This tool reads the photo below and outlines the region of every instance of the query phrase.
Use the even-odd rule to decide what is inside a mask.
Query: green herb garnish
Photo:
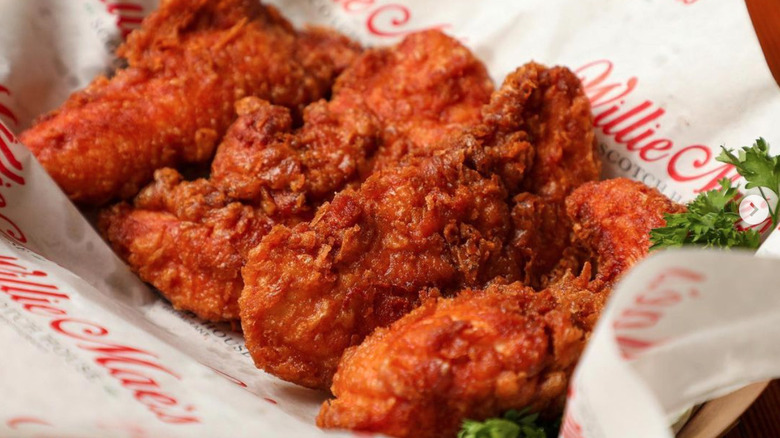
[[[738,230],[735,225],[741,220],[738,211],[738,205],[734,200],[738,192],[736,187],[732,187],[729,179],[723,179],[719,182],[721,189],[713,190],[699,194],[687,207],[687,212],[665,215],[666,227],[657,228],[650,231],[651,250],[662,248],[675,247],[686,245],[700,245],[706,247],[728,248],[732,247],[757,248],[760,240],[760,234],[754,230]]]
[[[698,245],[706,247],[728,248],[737,247],[755,249],[760,245],[760,234],[752,229],[743,230],[736,227],[740,219],[738,202],[734,199],[739,196],[738,187],[732,185],[729,179],[719,180],[720,189],[701,193],[687,206],[687,212],[665,215],[666,227],[653,229],[650,233],[651,250],[686,245]],[[746,189],[757,188],[769,207],[770,216],[772,220],[772,228],[777,227],[780,214],[778,200],[770,200],[767,193],[771,192],[777,195],[780,191],[780,157],[770,156],[768,146],[764,138],[760,138],[750,147],[743,147],[735,154],[724,147],[717,160],[734,166],[738,173],[747,180]]]
[[[772,201],[767,197],[766,190],[771,191],[776,195],[780,194],[780,156],[769,156],[769,146],[763,138],[758,138],[752,147],[744,147],[736,154],[722,146],[722,153],[717,157],[718,161],[734,165],[738,173],[747,180],[746,189],[757,188],[761,195],[767,202],[772,220],[772,229],[778,225],[778,210],[780,198],[774,200],[774,209]]]
[[[557,438],[560,426],[560,420],[549,424],[540,421],[537,414],[531,414],[526,410],[519,411],[511,410],[506,412],[502,418],[492,418],[481,422],[470,420],[465,420],[459,433],[457,438]]]

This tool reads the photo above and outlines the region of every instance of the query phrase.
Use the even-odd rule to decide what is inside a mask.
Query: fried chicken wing
[[[159,173],[157,182],[138,197],[134,209],[127,206],[115,207],[102,214],[100,227],[115,249],[147,281],[155,285],[178,308],[190,310],[207,320],[237,319],[237,292],[244,286],[239,273],[248,249],[275,223],[291,224],[311,218],[315,208],[345,186],[356,185],[378,165],[389,166],[407,154],[430,154],[438,143],[455,130],[478,123],[481,106],[488,102],[493,87],[484,67],[462,44],[436,30],[410,35],[396,47],[368,50],[338,78],[331,101],[318,101],[304,109],[302,126],[293,131],[290,111],[255,98],[245,98],[237,103],[238,120],[229,128],[213,162],[211,179],[185,183],[171,170]],[[242,225],[230,228],[228,220]]]
[[[569,217],[573,220],[575,240],[588,249],[593,256],[592,261],[598,268],[598,280],[608,283],[614,281],[616,277],[646,255],[649,247],[649,230],[664,226],[664,213],[678,213],[684,211],[684,206],[671,201],[656,190],[634,181],[624,178],[618,178],[584,184],[570,195],[566,201],[566,206]]]
[[[166,296],[176,308],[192,311],[203,319],[217,321],[238,319],[238,298],[243,287],[240,271],[249,252],[276,223],[261,209],[234,201],[205,180],[183,182],[180,174],[172,169],[156,170],[154,183],[146,187],[136,198],[133,206],[122,202],[101,213],[98,226],[120,256],[146,281],[150,282]]]
[[[483,110],[483,123],[456,136],[432,156],[412,159],[401,166],[383,169],[366,180],[358,189],[346,189],[319,210],[313,220],[292,227],[278,226],[252,252],[242,274],[246,285],[240,299],[241,319],[248,347],[257,366],[280,377],[309,387],[327,388],[344,349],[357,344],[377,327],[387,326],[420,304],[420,290],[434,286],[446,295],[467,287],[481,287],[499,275],[509,280],[523,279],[524,256],[512,247],[511,196],[527,182],[523,178],[534,162],[534,139],[546,140],[542,127],[561,119],[584,125],[591,123],[590,112],[582,113],[579,106],[588,102],[576,77],[565,68],[548,69],[531,63],[511,74]],[[591,131],[575,129],[568,141],[579,146],[571,149],[583,155],[582,162],[594,162]],[[559,99],[569,98],[571,113],[559,104]],[[552,104],[556,106],[555,113],[545,109]]]
[[[511,246],[521,253],[524,261],[525,285],[539,287],[555,281],[557,276],[566,272],[552,272],[565,254],[574,266],[581,264],[580,255],[574,249],[570,238],[571,224],[564,205],[564,199],[575,188],[586,182],[597,180],[602,169],[596,148],[596,142],[591,120],[589,102],[579,96],[577,87],[550,87],[535,97],[545,101],[542,110],[527,117],[526,122],[533,134],[535,155],[533,165],[521,184],[522,192],[512,200],[512,217],[515,232]]]
[[[394,165],[407,155],[431,153],[450,136],[479,122],[481,107],[489,101],[493,85],[483,64],[463,45],[439,31],[431,30],[409,35],[395,47],[369,49],[339,76],[334,86],[333,99],[328,103],[320,102],[307,108],[307,119],[302,130],[293,134],[278,134],[289,131],[289,118],[271,124],[263,120],[252,120],[259,127],[264,121],[266,126],[234,141],[223,143],[217,152],[212,169],[212,181],[234,198],[254,201],[269,192],[286,191],[305,195],[315,204],[327,198],[351,181],[364,179],[377,168]]]
[[[342,359],[333,383],[334,400],[324,403],[317,421],[320,427],[345,428],[400,437],[454,437],[464,418],[486,418],[516,407],[530,407],[537,412],[551,405],[560,406],[569,376],[585,342],[585,332],[574,325],[569,315],[556,309],[556,303],[551,293],[538,293],[517,283],[503,286],[492,286],[483,291],[465,290],[455,298],[431,300],[387,328],[379,328],[358,347],[349,349]]]
[[[130,198],[150,179],[155,169],[187,163],[204,163],[212,158],[217,143],[234,117],[233,103],[244,96],[257,96],[299,112],[305,105],[327,95],[336,76],[359,54],[360,47],[334,32],[318,29],[298,33],[274,8],[261,6],[257,0],[168,0],[147,18],[140,29],[130,34],[126,43],[118,49],[118,55],[126,59],[129,66],[116,72],[110,79],[100,75],[84,90],[74,93],[59,109],[41,117],[20,138],[74,202],[100,204],[115,198]]]
[[[317,421],[321,427],[351,429],[403,437],[433,438],[454,436],[464,419],[481,419],[500,415],[510,408],[559,413],[562,408],[569,378],[608,296],[613,281],[648,252],[648,240],[619,240],[623,237],[647,236],[651,228],[663,225],[663,214],[676,211],[680,208],[657,191],[625,178],[588,184],[574,191],[565,201],[577,232],[575,240],[588,247],[599,264],[596,279],[590,282],[590,264],[576,278],[570,273],[538,294],[520,283],[493,285],[482,291],[466,290],[455,297],[431,300],[387,328],[379,328],[360,345],[346,350],[331,386],[335,399],[324,403]]]

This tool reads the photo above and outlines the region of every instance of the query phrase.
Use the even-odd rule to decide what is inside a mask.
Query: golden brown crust
[[[242,321],[248,347],[257,365],[281,377],[307,386],[326,387],[343,349],[358,342],[376,327],[386,325],[411,310],[419,301],[418,291],[429,285],[451,290],[461,284],[478,284],[490,278],[491,260],[498,257],[509,230],[506,192],[496,179],[482,177],[465,163],[465,153],[459,152],[424,160],[395,169],[389,169],[369,179],[356,191],[348,189],[338,194],[331,203],[322,207],[313,221],[292,227],[276,227],[252,252],[243,273],[247,285],[240,300]]]
[[[583,126],[591,122],[590,114],[569,114],[558,98],[561,89],[571,103],[585,97],[574,74],[563,68],[547,69],[537,64],[528,64],[510,75],[482,112],[484,122],[453,138],[433,156],[412,158],[402,166],[384,169],[367,179],[358,189],[341,191],[330,203],[320,208],[314,220],[291,227],[277,226],[252,253],[243,273],[246,285],[240,301],[242,323],[249,348],[257,366],[282,378],[310,387],[327,388],[343,350],[359,342],[377,327],[385,326],[420,304],[419,291],[433,286],[448,295],[465,287],[480,287],[500,276],[510,281],[524,278],[525,256],[512,245],[511,197],[526,183],[525,175],[534,162],[532,138],[546,139],[525,120],[575,120]],[[583,160],[593,160],[592,133],[583,130],[581,137],[569,139],[573,145],[580,141],[573,153],[588,155]],[[574,180],[565,173],[550,179]],[[548,104],[555,105],[555,114],[545,109]],[[572,88],[579,93],[571,98]]]
[[[684,207],[670,200],[655,189],[650,188],[641,183],[624,178],[616,178],[582,185],[567,198],[566,205],[568,215],[574,223],[573,229],[576,242],[590,251],[594,263],[597,267],[597,279],[606,283],[614,282],[618,275],[634,264],[649,252],[649,233],[651,229],[664,226],[664,214],[684,211]]]
[[[481,107],[489,100],[493,87],[485,68],[468,49],[452,38],[438,31],[432,30],[410,35],[395,47],[367,50],[337,78],[331,101],[314,103],[305,109],[303,128],[290,135],[291,118],[281,109],[269,107],[263,111],[256,102],[239,103],[239,115],[252,115],[239,119],[239,123],[252,123],[255,129],[243,129],[247,134],[225,142],[220,146],[213,164],[212,181],[234,198],[255,201],[270,193],[272,197],[283,191],[306,194],[308,204],[317,205],[348,183],[364,179],[379,168],[395,165],[408,155],[429,155],[454,133],[479,123]]]
[[[155,169],[187,163],[203,163],[211,158],[219,140],[234,117],[233,102],[245,96],[256,95],[299,112],[308,103],[326,95],[340,69],[359,53],[359,48],[344,37],[319,31],[312,33],[296,33],[274,9],[261,6],[256,0],[173,0],[164,3],[144,21],[141,29],[130,34],[127,42],[117,53],[128,60],[129,67],[118,70],[112,78],[99,77],[84,90],[74,93],[59,109],[39,118],[35,125],[19,136],[73,201],[98,205],[114,198],[131,198],[151,178]]]
[[[210,180],[183,182],[177,177],[159,181],[136,198],[136,210],[114,209],[103,214],[104,233],[117,250],[145,280],[159,288],[177,307],[190,310],[207,319],[236,318],[236,291],[241,288],[240,268],[247,254],[242,248],[256,244],[274,223],[294,224],[311,218],[316,207],[346,186],[355,185],[379,163],[388,167],[402,158],[389,152],[378,158],[376,154],[403,145],[408,153],[431,154],[436,147],[426,141],[441,142],[456,126],[463,127],[478,123],[480,107],[488,101],[492,85],[483,66],[457,41],[437,31],[429,31],[410,36],[396,47],[368,51],[338,79],[331,101],[317,101],[305,108],[303,126],[293,131],[293,118],[288,110],[251,97],[237,102],[238,119],[228,130],[213,162]],[[257,227],[229,229],[221,223],[237,215]],[[136,233],[175,235],[180,240],[158,239],[159,249],[147,245],[149,236]],[[176,276],[198,277],[199,281],[171,280]],[[410,102],[414,102],[414,111],[401,110]],[[446,64],[450,53],[455,61]],[[224,300],[206,297],[230,297]],[[384,306],[393,306],[391,299]]]
[[[591,281],[590,264],[575,279],[570,272],[539,293],[518,283],[493,285],[482,291],[465,290],[455,297],[426,301],[417,309],[386,328],[379,328],[360,345],[347,350],[339,364],[331,389],[336,398],[323,404],[317,420],[319,426],[381,433],[397,437],[441,438],[453,436],[465,418],[480,420],[501,415],[505,410],[529,408],[535,412],[560,413],[571,373],[609,295],[611,283],[648,252],[646,241],[631,240],[647,235],[663,215],[681,209],[655,190],[633,181],[620,179],[585,184],[566,200],[577,234],[574,242],[587,246],[592,258],[600,261],[598,279]]]
[[[248,253],[273,226],[274,222],[260,210],[231,200],[205,180],[183,182],[180,175],[173,169],[160,169],[155,174],[155,182],[141,192],[132,207],[126,203],[120,203],[100,213],[98,226],[117,252],[142,278],[161,290],[176,308],[191,311],[206,320],[220,321],[237,319],[239,315],[237,301],[243,286],[240,270]]]
[[[537,411],[552,406],[558,408],[574,363],[584,345],[585,333],[575,326],[565,312],[555,311],[555,301],[550,293],[538,293],[517,283],[505,286],[493,286],[484,291],[463,291],[454,299],[431,300],[389,327],[378,329],[358,347],[353,347],[345,353],[332,387],[336,399],[324,403],[317,419],[318,426],[346,428],[401,437],[433,438],[454,436],[465,418],[486,418],[520,406],[527,406]]]
[[[512,248],[517,253],[524,272],[523,283],[529,286],[537,288],[552,282],[566,271],[555,270],[561,262],[565,252],[571,248],[571,222],[566,213],[563,201],[556,201],[526,192],[517,195],[512,201],[512,209],[511,213],[513,224]],[[573,272],[577,272],[576,263],[571,267]]]

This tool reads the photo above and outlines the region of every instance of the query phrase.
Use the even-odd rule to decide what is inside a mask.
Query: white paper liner
[[[321,436],[313,421],[324,394],[289,385],[254,368],[239,334],[226,325],[205,324],[190,315],[174,311],[124,266],[13,135],[31,125],[33,117],[57,107],[71,92],[88,84],[96,74],[110,71],[115,64],[112,53],[124,33],[137,26],[138,18],[157,6],[151,0],[0,0],[0,123],[0,197],[0,339],[4,354],[0,393],[0,436],[283,436]],[[735,171],[714,160],[719,145],[742,146],[763,135],[780,153],[780,96],[765,63],[743,2],[658,0],[641,2],[582,0],[542,0],[515,2],[344,0],[273,0],[283,13],[299,26],[308,23],[330,25],[367,44],[392,44],[411,31],[437,27],[461,39],[484,60],[497,83],[512,69],[530,60],[569,66],[579,74],[592,101],[606,177],[627,176],[658,188],[674,200],[689,200],[723,176],[734,177]],[[776,284],[777,262],[734,253],[687,251],[657,254],[630,273],[616,291],[576,373],[562,437],[667,437],[672,413],[749,382],[780,375],[774,338],[780,311],[771,284]],[[684,268],[705,276],[697,286],[698,297],[665,309],[657,325],[630,333],[643,340],[673,339],[640,353],[631,362],[620,358],[613,328],[617,318],[660,272]],[[137,396],[138,387],[120,381],[152,379],[157,386],[154,393]],[[758,254],[780,254],[779,232],[769,237]],[[111,351],[95,351],[107,344],[136,349],[113,352],[121,361],[96,361]],[[689,287],[684,278],[669,278],[668,287]],[[163,419],[191,417],[199,421],[174,424]]]

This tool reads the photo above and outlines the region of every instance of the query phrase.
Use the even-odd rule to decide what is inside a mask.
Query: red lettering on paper
[[[12,429],[17,429],[20,425],[29,424],[43,425],[48,426],[52,425],[46,421],[36,417],[28,416],[19,416],[17,417],[13,417],[6,421],[7,426]]]
[[[698,184],[694,192],[711,190],[718,187],[717,181],[725,177],[735,180],[739,178],[732,165],[717,162],[709,147],[696,144],[678,148],[673,141],[658,135],[665,109],[660,107],[651,100],[646,99],[637,104],[629,105],[626,100],[637,88],[639,80],[635,75],[622,80],[612,78],[613,64],[608,60],[598,60],[586,64],[576,70],[591,104],[594,114],[594,127],[605,135],[612,138],[617,145],[624,146],[627,151],[634,152],[642,163],[665,162],[668,176],[675,182]]]
[[[575,419],[573,415],[571,406],[573,406],[572,400],[575,398],[574,381],[571,381],[567,390],[567,403],[569,407],[566,408],[564,416],[561,423],[560,433],[559,433],[562,438],[583,438],[583,433],[581,425]]]
[[[687,299],[697,299],[700,295],[699,289],[694,285],[705,280],[703,274],[686,268],[669,268],[657,275],[650,281],[645,289],[635,296],[631,305],[620,311],[612,325],[615,332],[615,338],[622,357],[626,360],[634,359],[640,354],[661,344],[664,340],[646,338],[641,331],[655,327],[660,323],[668,310],[683,303]],[[683,288],[677,283],[670,285],[669,280],[683,281],[687,285]]]
[[[226,373],[215,368],[209,366],[213,371],[229,380],[230,381],[244,388],[248,388],[248,385],[242,381]]]
[[[662,343],[661,341],[654,341],[622,336],[616,336],[616,340],[623,359],[630,360],[635,358],[643,352]]]
[[[433,29],[443,29],[451,26],[448,24],[442,24],[420,28],[408,28],[404,27],[412,21],[412,13],[409,7],[399,4],[394,3],[386,4],[381,4],[376,0],[332,0],[336,3],[341,5],[342,10],[351,14],[361,14],[366,15],[365,21],[365,25],[368,31],[373,35],[384,37],[393,37],[402,36],[419,31]]]
[[[4,116],[14,123],[15,126],[18,125],[18,119],[14,112],[8,107],[0,102],[0,116]],[[10,96],[10,92],[9,89],[2,85],[0,85],[0,94],[4,94]]]
[[[18,142],[13,133],[0,121],[0,188],[5,188],[17,185],[21,186],[25,185],[25,180],[22,175],[23,167],[21,162],[14,154],[10,148],[9,144]],[[0,233],[4,235],[10,239],[22,244],[28,242],[25,234],[17,224],[10,218],[0,212]],[[0,192],[0,208],[6,207],[7,203],[4,195]]]
[[[116,16],[116,24],[121,33],[123,38],[127,36],[131,31],[138,28],[143,20],[145,10],[142,5],[129,1],[99,0],[106,5],[107,12]]]
[[[62,305],[70,301],[70,296],[54,285],[42,280],[48,276],[45,272],[26,269],[16,257],[0,255],[0,291],[32,315],[50,319],[49,327],[57,334],[75,340],[77,348],[92,355],[95,363],[107,371],[110,376],[118,381],[122,387],[130,391],[134,399],[146,407],[160,421],[171,424],[199,423],[200,419],[192,413],[193,406],[184,406],[172,395],[168,393],[159,380],[160,374],[181,380],[179,375],[160,363],[157,355],[144,349],[112,342],[109,329],[99,324],[87,320],[70,317],[66,308]]]

